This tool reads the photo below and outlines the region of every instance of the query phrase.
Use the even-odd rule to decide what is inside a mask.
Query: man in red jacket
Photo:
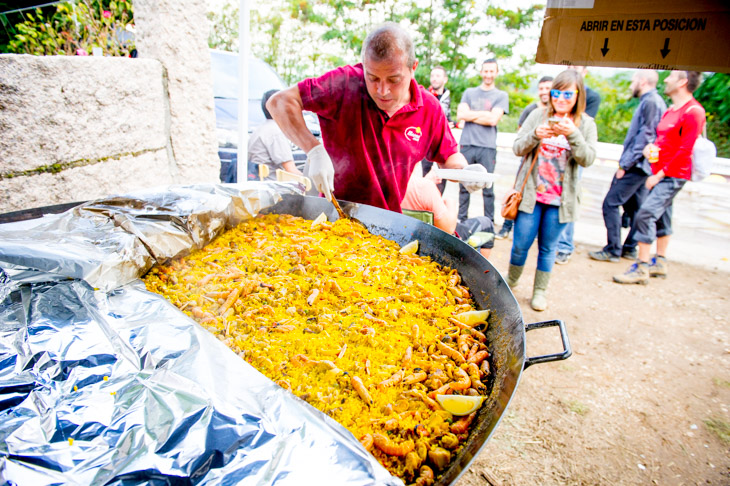
[[[673,71],[665,80],[665,93],[672,99],[672,105],[663,115],[657,127],[657,138],[655,143],[645,146],[644,155],[651,163],[652,175],[648,177],[645,184],[650,191],[635,217],[635,238],[638,243],[638,259],[625,273],[612,277],[615,282],[625,284],[648,284],[650,277],[667,277],[666,254],[672,229],[671,224],[672,205],[673,199],[691,177],[692,167],[692,153],[695,142],[702,131],[705,121],[705,110],[693,96],[693,92],[700,85],[701,73],[694,71]],[[656,256],[650,260],[651,246],[655,239],[657,243]]]

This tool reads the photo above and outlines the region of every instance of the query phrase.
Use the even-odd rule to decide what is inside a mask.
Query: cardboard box
[[[730,0],[548,0],[546,12],[536,58],[537,63],[673,70],[677,69],[716,72],[730,72]]]

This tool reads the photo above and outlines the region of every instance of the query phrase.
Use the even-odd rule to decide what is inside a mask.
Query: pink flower
[[[83,49],[79,48],[78,50],[77,48],[76,55],[79,56],[87,56],[89,55],[87,51]]]
[[[111,18],[112,14],[111,11],[105,11],[107,10],[103,11],[103,17],[106,18]]]

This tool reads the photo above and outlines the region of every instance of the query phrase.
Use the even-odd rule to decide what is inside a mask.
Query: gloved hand
[[[322,144],[318,144],[307,153],[307,159],[304,170],[304,174],[311,179],[315,187],[329,200],[334,189],[334,167],[330,157]]]
[[[474,192],[481,189],[488,188],[492,187],[492,182],[462,182],[462,184],[466,190],[470,193]],[[478,172],[487,172],[486,168],[479,164],[469,164],[463,169]]]

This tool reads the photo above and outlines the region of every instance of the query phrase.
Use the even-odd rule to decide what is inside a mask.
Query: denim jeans
[[[532,214],[519,211],[514,226],[513,243],[510,260],[510,264],[520,266],[525,264],[529,250],[537,236],[538,242],[538,250],[537,269],[544,272],[550,272],[554,264],[558,240],[567,223],[559,223],[559,207],[536,203]]]
[[[650,244],[658,237],[668,236],[672,234],[671,220],[673,199],[683,187],[687,181],[683,179],[666,177],[657,184],[651,190],[641,206],[635,217],[633,226],[635,229],[635,239],[640,242]]]

